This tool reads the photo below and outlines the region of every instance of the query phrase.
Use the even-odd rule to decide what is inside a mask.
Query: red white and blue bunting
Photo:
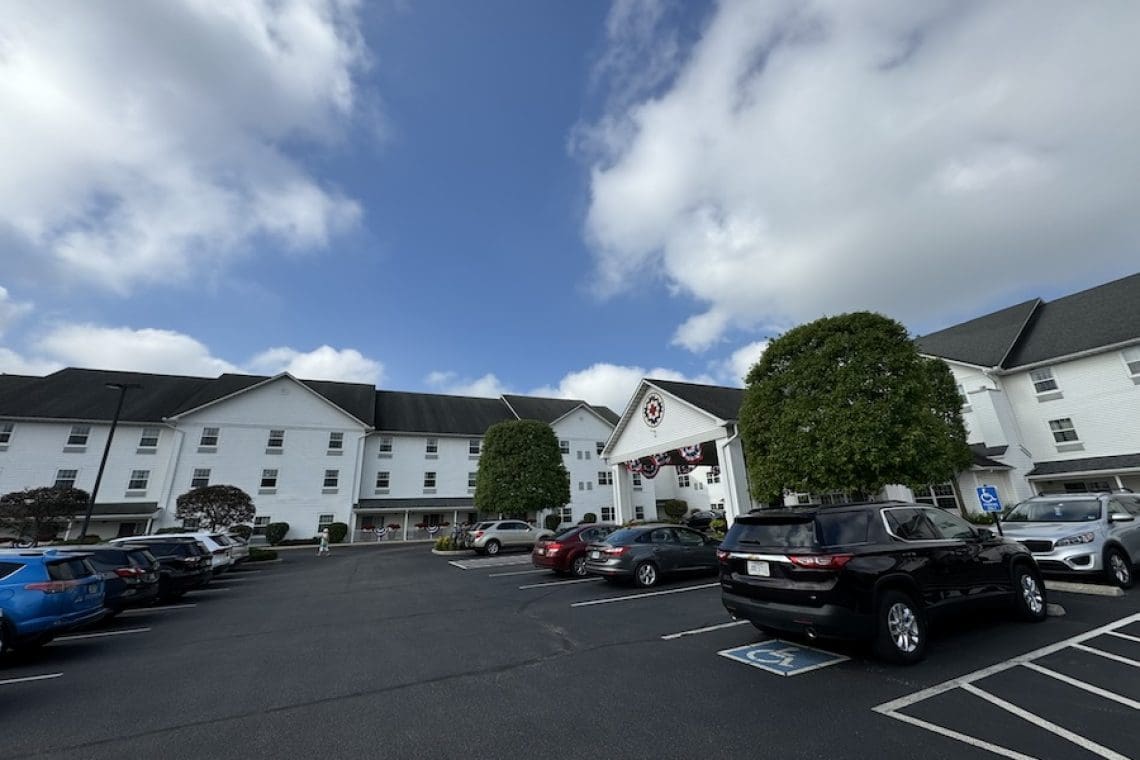
[[[640,474],[647,478],[653,479],[662,467],[671,465],[677,467],[677,474],[686,474],[692,471],[697,465],[712,465],[713,472],[719,473],[715,444],[711,443],[697,444],[624,462],[630,472]]]

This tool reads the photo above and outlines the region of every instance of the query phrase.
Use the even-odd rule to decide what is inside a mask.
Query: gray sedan
[[[718,569],[716,550],[720,541],[683,526],[663,524],[651,524],[621,529],[607,536],[604,541],[590,544],[587,549],[585,568],[588,574],[599,575],[609,581],[632,579],[639,587],[655,586],[663,576],[676,573],[713,572]]]

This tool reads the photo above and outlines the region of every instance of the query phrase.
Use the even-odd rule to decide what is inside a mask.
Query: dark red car
[[[585,564],[585,553],[587,545],[592,542],[601,541],[608,535],[615,530],[617,526],[610,524],[587,523],[572,527],[551,538],[542,538],[536,543],[532,552],[532,561],[535,567],[550,569],[559,574],[571,574],[582,577],[586,575]]]

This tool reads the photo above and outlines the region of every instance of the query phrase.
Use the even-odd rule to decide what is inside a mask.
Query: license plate
[[[599,559],[600,557],[600,551],[595,550],[590,552],[590,558],[593,559]]]
[[[747,563],[747,574],[757,576],[770,577],[770,567],[769,562],[763,561],[749,560]]]

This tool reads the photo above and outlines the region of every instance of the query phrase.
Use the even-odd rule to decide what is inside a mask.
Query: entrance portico
[[[626,408],[602,454],[613,473],[616,519],[619,524],[633,517],[633,473],[652,479],[662,467],[719,466],[725,494],[725,517],[729,523],[752,507],[737,420],[743,395],[742,389],[651,379],[642,380]]]

